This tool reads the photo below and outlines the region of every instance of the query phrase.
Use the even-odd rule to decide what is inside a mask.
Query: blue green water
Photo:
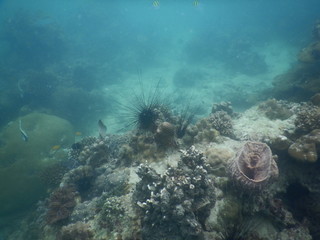
[[[213,102],[228,100],[232,101],[236,108],[242,109],[253,103],[246,100],[248,94],[270,87],[272,79],[283,72],[296,61],[296,56],[300,48],[310,41],[312,25],[318,17],[319,2],[315,0],[306,1],[217,1],[211,0],[191,1],[148,0],[134,1],[31,1],[14,1],[1,1],[0,14],[1,23],[0,40],[1,70],[0,77],[2,99],[0,108],[3,113],[0,124],[4,124],[20,114],[21,108],[27,108],[31,111],[38,109],[45,109],[65,118],[82,127],[88,121],[103,117],[118,109],[111,101],[121,95],[127,96],[129,90],[138,85],[137,81],[140,77],[145,84],[154,84],[160,79],[167,92],[174,92],[176,98],[182,98],[188,94],[194,96],[195,102],[204,102],[209,105]]]
[[[297,55],[301,49],[312,41],[312,26],[319,17],[320,0],[283,0],[279,1],[245,0],[136,0],[122,0],[118,1],[102,0],[36,0],[30,1],[2,0],[0,7],[0,128],[22,116],[36,111],[52,114],[69,121],[76,130],[88,135],[95,131],[95,127],[98,119],[104,119],[108,126],[108,131],[115,132],[127,125],[126,120],[121,117],[119,105],[127,104],[135,93],[158,86],[169,96],[174,109],[181,109],[191,99],[194,106],[202,106],[198,114],[202,116],[207,114],[213,102],[231,101],[235,109],[241,111],[261,100],[269,98],[265,91],[272,88],[272,82],[277,75],[284,73],[297,62]]]

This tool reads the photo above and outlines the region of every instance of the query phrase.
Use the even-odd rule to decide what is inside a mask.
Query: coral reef
[[[307,133],[315,129],[316,129],[320,128],[320,108],[312,105],[306,105],[298,112],[295,120],[296,132],[300,134]]]
[[[254,240],[319,239],[320,206],[319,208],[320,190],[319,161],[309,164],[303,164],[293,160],[287,151],[290,145],[302,146],[306,143],[313,143],[318,154],[320,130],[316,129],[303,137],[298,127],[294,125],[294,121],[302,122],[303,117],[294,115],[286,119],[281,113],[283,109],[300,113],[316,106],[304,103],[298,104],[271,99],[263,108],[256,106],[241,114],[237,115],[231,111],[230,104],[224,103],[214,105],[212,115],[222,113],[231,119],[234,127],[235,138],[221,136],[208,117],[188,126],[182,139],[176,138],[176,118],[158,121],[155,131],[136,130],[120,136],[107,134],[106,138],[87,137],[78,142],[72,144],[67,161],[60,161],[66,172],[61,180],[59,165],[45,168],[50,172],[57,172],[57,176],[51,181],[60,182],[59,186],[46,201],[40,202],[33,216],[24,220],[25,227],[20,222],[21,228],[6,239],[87,239],[131,240],[136,239],[215,240],[238,239]],[[171,148],[166,143],[181,147],[194,143],[189,149],[178,152],[177,147]],[[245,142],[248,138],[264,139],[263,141]],[[275,162],[272,152],[276,153],[281,161]],[[261,112],[270,112],[272,120]],[[309,130],[312,124],[303,124]],[[282,174],[278,176],[278,167]],[[47,175],[50,180],[53,174]]]
[[[70,186],[70,185],[75,187],[78,192],[82,195],[88,191],[92,184],[94,176],[93,169],[91,166],[80,166],[74,169],[73,169],[64,175],[61,181],[60,186],[61,187]]]
[[[56,187],[61,181],[64,175],[68,170],[67,166],[61,162],[57,162],[48,167],[44,169],[40,172],[40,177],[44,183],[50,187]]]
[[[318,107],[320,107],[320,93],[317,93],[313,96],[312,96],[311,100],[312,104]]]
[[[317,161],[318,160],[318,156],[320,152],[320,129],[316,129],[314,130],[308,134],[303,136],[298,139],[291,145],[290,146],[288,150],[289,155],[295,159],[302,162],[308,162],[312,163]]]
[[[219,111],[223,111],[227,113],[230,116],[232,116],[234,112],[233,113],[233,109],[231,103],[232,102],[221,102],[219,103],[214,103],[212,107],[211,112],[213,114]]]
[[[187,136],[185,137],[191,137],[191,141],[192,143],[199,142],[213,142],[217,140],[217,139],[220,135],[219,131],[216,129],[214,127],[209,120],[209,118],[204,118],[206,119],[201,119],[196,123],[194,127],[191,127],[187,129]]]
[[[41,179],[42,173],[49,167],[63,159],[63,154],[60,159],[57,155],[50,155],[51,146],[60,145],[62,148],[70,146],[74,141],[73,126],[67,121],[56,116],[40,113],[31,113],[13,121],[4,128],[1,133],[1,139],[2,143],[0,147],[0,188],[1,192],[0,201],[1,206],[0,213],[5,219],[6,214],[14,214],[20,209],[25,209],[32,206],[39,198],[45,195],[47,186]],[[22,140],[19,130],[19,121],[21,121],[23,130],[29,135],[28,143]]]
[[[99,215],[97,219],[98,224],[102,229],[107,230],[107,239],[112,239],[116,240],[120,239],[127,240],[135,239],[137,240],[142,239],[140,233],[140,229],[141,227],[139,219],[136,215],[132,205],[132,194],[128,194],[117,197],[108,197],[102,196],[99,205]]]
[[[272,120],[278,119],[283,120],[287,119],[293,115],[293,113],[288,105],[288,103],[284,101],[277,101],[277,100],[273,98],[259,104],[258,109],[262,111],[266,116],[267,117]]]
[[[61,222],[65,220],[70,217],[71,214],[73,209],[76,205],[76,201],[77,193],[74,187],[72,186],[64,186],[66,187],[59,188],[52,193],[48,201],[48,210],[46,216],[46,220],[48,224],[56,224]]]
[[[210,116],[208,120],[214,129],[216,129],[222,135],[231,137],[232,135],[233,137],[233,127],[232,120],[230,116],[227,112],[223,111],[218,111],[216,112],[215,112]]]
[[[317,22],[314,30],[314,34],[315,42],[313,42],[307,47],[302,49],[299,55],[298,59],[300,63],[294,66],[286,73],[276,77],[273,82],[274,86],[272,90],[272,94],[278,99],[285,99],[293,101],[305,101],[313,95],[320,91],[320,69],[319,65],[320,53],[320,41],[318,37],[318,26],[319,22]]]
[[[311,44],[305,48],[302,49],[299,55],[299,61],[303,62],[304,63],[314,63],[320,60],[320,42],[316,42]]]
[[[76,222],[75,224],[71,224],[62,227],[60,236],[59,236],[58,240],[76,240],[74,239],[81,240],[91,240],[95,239],[93,237],[94,235],[89,225],[82,222]]]
[[[155,141],[159,146],[164,147],[171,147],[175,145],[175,129],[174,125],[168,122],[164,122],[160,123],[156,131],[155,136]]]
[[[197,151],[193,146],[191,148],[183,152],[177,168],[169,168],[163,176],[155,172],[155,170],[146,165],[141,164],[137,173],[141,180],[137,183],[136,190],[134,194],[134,201],[139,209],[142,223],[142,235],[143,239],[164,239],[168,238],[181,239],[201,239],[203,236],[203,231],[202,224],[207,215],[209,208],[213,206],[215,201],[213,185],[207,174],[209,169],[202,154]]]
[[[246,111],[238,118],[234,122],[233,126],[235,138],[241,140],[248,141],[252,141],[265,142],[271,145],[278,147],[287,147],[291,144],[287,136],[292,135],[295,130],[294,120],[293,118],[289,118],[285,120],[275,119],[277,120],[271,120],[259,111],[256,106],[254,106]],[[293,107],[292,111],[297,111],[297,107]],[[276,145],[272,143],[279,143],[282,145]]]
[[[191,145],[195,143],[204,142],[212,142],[217,141],[220,135],[230,137],[234,137],[233,130],[233,124],[231,116],[227,112],[223,110],[216,110],[219,109],[226,109],[230,114],[234,115],[230,106],[229,103],[220,103],[222,104],[217,104],[213,106],[212,114],[209,117],[201,119],[194,125],[188,126],[185,135],[182,140],[187,145]]]
[[[155,135],[150,132],[141,132],[139,131],[130,138],[129,143],[122,146],[120,152],[121,150],[121,158],[126,162],[142,162],[146,160],[149,161],[156,161],[164,157],[166,148],[170,146],[166,144],[159,147],[155,140]],[[174,143],[172,138],[170,139],[171,143]],[[161,143],[161,139],[158,139],[158,142]]]
[[[96,138],[97,139],[92,139],[94,143],[90,144],[86,144],[81,152],[80,152],[78,160],[81,163],[85,165],[89,165],[93,167],[98,167],[103,164],[109,161],[109,151],[107,142],[104,140]]]
[[[161,122],[167,121],[170,117],[170,110],[168,102],[164,98],[161,93],[159,85],[159,81],[157,85],[154,90],[155,91],[150,91],[146,93],[141,88],[141,92],[138,96],[136,93],[128,104],[123,107],[125,111],[124,115],[128,121],[127,127],[134,126],[141,131],[149,131],[154,133]]]
[[[276,163],[272,155],[271,149],[266,144],[258,142],[247,142],[238,152],[235,157],[231,160],[229,168],[232,178],[241,186],[248,189],[255,190],[260,190],[268,184],[271,179],[278,176],[278,168]]]

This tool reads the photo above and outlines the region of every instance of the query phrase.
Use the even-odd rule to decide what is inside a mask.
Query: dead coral
[[[228,115],[232,116],[234,112],[233,113],[233,109],[231,105],[231,102],[222,102],[218,103],[214,103],[212,107],[211,112],[213,114],[219,111],[225,111]]]
[[[273,82],[274,86],[272,93],[276,98],[283,99],[288,99],[296,101],[304,101],[308,100],[311,96],[320,91],[320,69],[319,65],[320,61],[320,50],[319,27],[319,22],[316,22],[313,32],[316,41],[313,42],[306,47],[302,49],[298,57],[299,63],[295,65],[286,73],[276,77]]]
[[[299,55],[299,59],[301,62],[308,63],[313,63],[320,60],[320,42],[315,42],[304,48],[302,49]]]
[[[174,125],[168,122],[163,122],[161,123],[160,123],[156,131],[155,136],[155,140],[157,144],[161,147],[165,147],[163,148],[175,146],[175,129]]]
[[[320,108],[315,106],[307,105],[299,111],[295,120],[296,130],[297,133],[307,133],[315,129],[319,129],[320,127]]]
[[[109,158],[109,149],[106,140],[98,139],[100,138],[95,138],[93,143],[85,145],[79,156],[79,162],[80,162],[86,165],[89,165],[95,168],[100,166],[104,163],[108,162]]]
[[[312,95],[311,101],[313,104],[314,105],[320,107],[320,93],[316,93],[313,97]]]
[[[254,190],[260,190],[267,185],[271,179],[278,176],[278,168],[276,163],[272,156],[272,152],[268,145],[264,143],[258,142],[247,142],[238,152],[235,157],[231,161],[229,167],[230,172],[233,179],[241,186],[247,189]]]
[[[125,162],[129,162],[136,161],[141,162],[144,160],[152,161],[156,161],[164,157],[165,153],[165,149],[163,148],[159,148],[155,140],[155,136],[153,133],[149,132],[145,132],[137,131],[131,138],[128,144],[123,145],[120,150],[120,156]]]
[[[318,158],[318,156],[320,152],[320,129],[315,129],[310,133],[301,137],[294,143],[289,147],[288,152],[290,156],[299,161],[306,162],[316,162]]]
[[[40,177],[43,181],[44,183],[50,187],[56,186],[61,183],[60,182],[63,177],[63,176],[67,171],[68,170],[66,166],[61,162],[57,162],[50,166],[49,166],[40,172]]]
[[[137,173],[141,180],[137,183],[135,192],[133,196],[133,200],[138,209],[142,225],[142,231],[143,239],[150,239],[154,240],[163,239],[201,239],[204,231],[202,224],[209,213],[209,209],[215,204],[215,194],[212,180],[208,176],[209,167],[203,154],[199,152],[193,147],[186,151],[182,151],[181,159],[178,163],[178,167],[174,168],[169,168],[164,175],[158,174],[154,169],[147,165],[141,164]]]
[[[269,119],[273,120],[277,119],[284,120],[292,116],[293,114],[293,112],[291,112],[289,107],[285,101],[277,101],[277,100],[273,98],[259,104],[258,109],[262,111]]]
[[[214,129],[216,129],[221,135],[225,136],[229,136],[229,137],[233,136],[233,127],[232,120],[230,116],[227,112],[223,111],[218,111],[214,113],[208,119]]]
[[[76,198],[78,195],[76,191],[74,186],[68,186],[60,188],[59,188],[50,195],[48,206],[48,210],[46,216],[46,220],[48,224],[54,224],[62,222],[62,221],[68,219],[71,214],[73,210],[73,209],[76,205]]]
[[[78,192],[82,195],[88,191],[92,184],[94,178],[94,174],[93,170],[91,166],[79,166],[65,174],[61,182],[60,186],[69,186],[71,185],[75,187]]]
[[[60,235],[59,240],[92,240],[94,235],[88,224],[81,222],[77,222],[74,224],[70,224],[66,226],[62,227]]]

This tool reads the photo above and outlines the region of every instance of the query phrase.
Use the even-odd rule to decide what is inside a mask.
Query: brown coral
[[[295,120],[296,132],[299,133],[307,133],[315,129],[319,129],[320,127],[320,108],[318,107],[306,105],[303,109],[299,111]]]
[[[278,168],[276,163],[272,156],[272,152],[268,145],[264,143],[258,142],[247,142],[238,152],[231,162],[229,166],[230,171],[233,179],[237,182],[242,186],[246,188],[259,190],[267,184],[271,178],[278,176]]]
[[[52,193],[49,199],[48,212],[47,210],[46,219],[48,224],[53,224],[58,223],[68,218],[71,214],[73,210],[73,209],[76,205],[76,198],[78,194],[73,186],[67,186],[58,189]]]
[[[316,162],[318,158],[318,154],[320,151],[320,129],[315,129],[310,133],[299,138],[296,142],[291,145],[288,150],[290,156],[299,161],[306,162]]]
[[[73,240],[77,239],[78,240],[88,240],[93,239],[93,233],[88,224],[81,222],[77,222],[74,224],[70,224],[66,226],[62,227],[61,231],[61,235],[59,239],[60,240]]]
[[[175,139],[174,141],[175,133],[175,129],[174,125],[168,122],[164,122],[160,123],[156,131],[155,136],[155,140],[158,145],[163,147],[167,147],[174,146],[175,144]]]

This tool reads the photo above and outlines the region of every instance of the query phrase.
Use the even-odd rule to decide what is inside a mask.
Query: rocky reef
[[[313,35],[313,39],[311,43],[300,51],[298,58],[298,63],[293,66],[288,72],[278,76],[273,80],[274,87],[272,90],[272,95],[278,99],[288,99],[292,101],[305,101],[313,95],[320,91],[320,52],[320,43],[318,30],[319,26],[319,22],[317,21],[314,26]]]
[[[69,154],[64,156],[63,171],[58,167],[53,167],[52,173],[57,172],[57,177],[53,179],[56,183],[49,188],[50,193],[39,202],[33,214],[21,220],[19,229],[6,235],[7,239],[29,239],[25,236],[32,236],[36,239],[61,239],[162,240],[166,239],[215,240],[237,239],[254,240],[283,240],[320,239],[319,228],[320,171],[319,158],[319,136],[317,106],[311,103],[295,103],[288,101],[270,99],[241,113],[234,113],[230,103],[214,103],[210,116],[188,123],[183,136],[178,137],[176,130],[180,122],[176,115],[158,122],[153,131],[140,131],[134,130],[122,135],[108,135],[104,137],[85,137],[79,141],[70,145]]]

